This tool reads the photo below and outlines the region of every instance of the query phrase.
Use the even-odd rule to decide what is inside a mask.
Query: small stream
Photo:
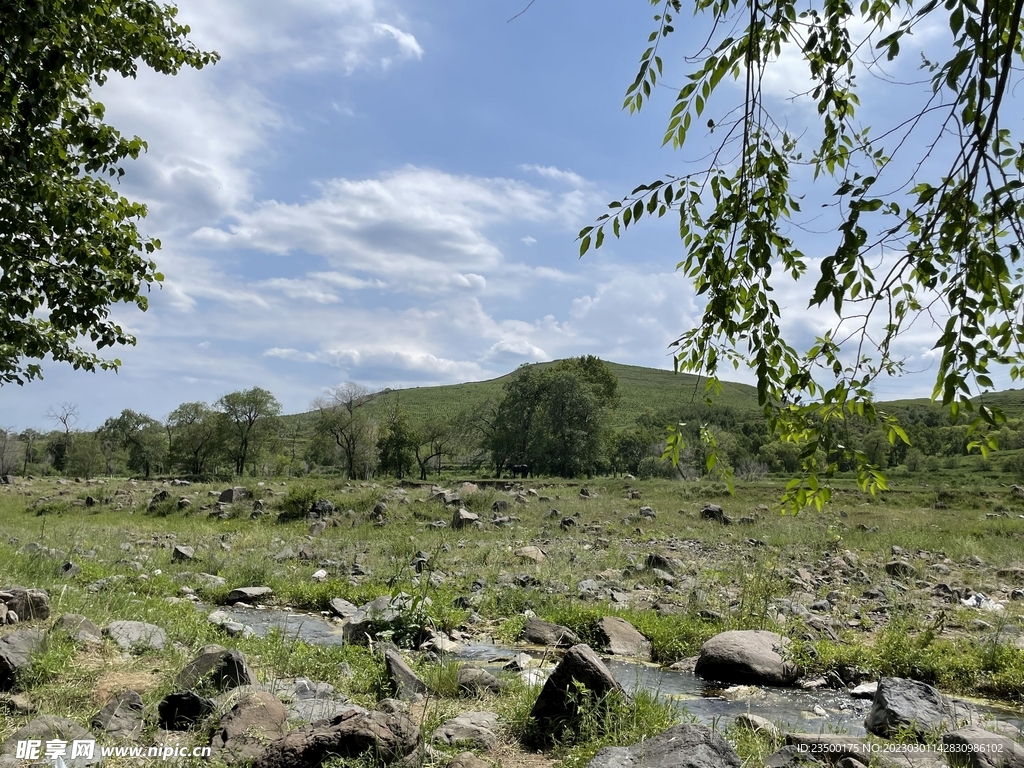
[[[742,712],[762,716],[788,730],[813,733],[845,733],[857,736],[865,735],[863,722],[871,701],[850,696],[847,691],[832,689],[808,690],[762,686],[721,686],[688,672],[671,670],[654,665],[604,656],[605,664],[618,682],[629,692],[644,689],[652,692],[704,724],[727,723]],[[224,607],[220,609],[234,620],[251,627],[257,636],[265,636],[271,629],[278,629],[286,636],[312,644],[341,645],[345,643],[340,626],[319,616],[280,610]],[[521,673],[540,683],[561,657],[552,651],[533,647],[509,647],[484,643],[464,644],[454,658],[477,664],[493,672],[501,670],[502,665],[518,653],[525,652],[539,664]],[[1024,727],[1024,714],[1021,710],[972,698],[969,702],[982,717],[1007,722],[1019,728]]]

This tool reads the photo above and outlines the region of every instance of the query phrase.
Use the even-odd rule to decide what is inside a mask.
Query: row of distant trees
[[[357,480],[380,474],[425,479],[448,468],[504,476],[513,471],[563,477],[626,472],[641,476],[696,477],[708,473],[708,447],[698,436],[701,428],[717,442],[719,470],[729,468],[748,480],[770,473],[792,474],[799,469],[801,446],[773,438],[761,413],[695,403],[684,409],[638,412],[629,428],[612,428],[620,398],[615,373],[599,359],[591,356],[561,361],[548,367],[523,366],[510,376],[498,397],[473,408],[440,407],[425,415],[411,413],[402,403],[400,392],[374,391],[348,381],[315,400],[308,413],[283,419],[278,399],[260,387],[228,393],[214,403],[190,402],[181,404],[162,420],[127,409],[92,431],[78,430],[78,406],[67,402],[47,413],[55,428],[49,432],[0,430],[0,474],[57,472],[75,476],[180,474],[190,476],[291,475],[324,469]],[[856,462],[842,447],[853,446],[878,467],[930,471],[967,453],[968,427],[943,420],[939,409],[910,405],[899,414],[912,445],[889,441],[884,429],[854,417],[831,425],[825,446],[833,445],[838,470],[853,470]],[[1024,448],[1024,422],[1010,418],[993,435],[1001,448],[1011,451]],[[678,468],[661,459],[668,423],[683,433],[687,443]],[[1002,457],[1003,468],[1024,479],[1024,450]]]

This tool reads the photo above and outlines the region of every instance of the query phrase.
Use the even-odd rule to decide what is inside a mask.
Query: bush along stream
[[[26,743],[42,745],[36,762],[164,764],[160,758],[103,756],[100,748],[125,745],[171,749],[178,764],[281,766],[420,764],[444,766],[601,766],[1024,765],[1020,736],[1024,665],[1021,623],[1023,519],[1009,497],[997,517],[969,508],[935,510],[926,491],[879,498],[841,491],[827,513],[783,518],[763,504],[777,489],[753,484],[728,497],[716,484],[605,479],[587,483],[392,486],[328,481],[216,488],[179,482],[17,480],[0,492],[0,768],[27,765]],[[58,755],[60,744],[94,740],[95,757]]]

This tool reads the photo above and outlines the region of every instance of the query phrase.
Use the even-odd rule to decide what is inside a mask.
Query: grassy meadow
[[[824,512],[782,517],[772,506],[782,490],[772,482],[739,484],[733,497],[719,483],[601,478],[582,482],[536,479],[519,486],[481,482],[473,489],[450,477],[442,485],[460,492],[462,507],[480,516],[481,527],[434,527],[437,521],[451,522],[454,508],[431,498],[430,484],[301,479],[251,482],[251,498],[218,510],[214,503],[223,486],[111,479],[83,482],[43,478],[0,487],[0,588],[15,584],[49,591],[53,621],[66,612],[83,613],[101,627],[115,618],[147,621],[165,628],[170,642],[166,651],[124,655],[109,642],[91,650],[54,640],[16,685],[38,712],[69,717],[85,725],[112,695],[132,687],[143,695],[148,714],[174,686],[174,677],[202,646],[214,642],[241,649],[262,680],[298,676],[329,682],[355,702],[370,707],[391,695],[381,659],[367,646],[315,646],[280,634],[245,639],[230,637],[205,618],[237,586],[270,586],[274,594],[265,604],[319,615],[336,596],[360,605],[376,597],[404,592],[423,599],[392,631],[398,646],[414,646],[425,626],[465,640],[515,644],[528,614],[565,625],[599,649],[596,623],[602,616],[621,616],[652,640],[654,663],[669,665],[694,657],[703,641],[728,628],[771,628],[793,639],[793,655],[809,679],[852,668],[867,679],[888,674],[924,680],[949,693],[997,699],[1018,707],[1024,695],[1023,591],[1024,563],[1024,502],[1004,485],[979,478],[970,484],[894,480],[893,491],[874,497],[840,486]],[[580,737],[537,757],[519,745],[537,689],[511,678],[504,692],[460,700],[451,662],[430,663],[413,654],[415,668],[432,687],[432,695],[414,710],[426,733],[461,709],[491,709],[502,717],[501,745],[484,757],[505,766],[548,764],[581,765],[604,743],[630,743],[659,731],[677,717],[652,699],[620,705],[612,719],[593,718]],[[726,732],[750,766],[759,765],[770,744],[727,727]],[[338,510],[324,531],[313,533],[302,511],[314,499],[329,499]],[[0,701],[0,742],[35,716]],[[963,607],[957,597],[978,591],[1006,606],[996,614]],[[706,503],[720,504],[735,523],[727,525],[700,519]],[[196,548],[193,561],[172,561],[175,543]],[[532,544],[547,555],[540,563],[514,553]],[[902,559],[910,570],[891,577],[885,565]],[[199,573],[221,576],[224,586],[207,586]],[[82,568],[71,578],[60,575],[65,561]],[[209,730],[179,736],[206,744]],[[828,609],[791,610],[825,600]],[[170,492],[166,501],[150,502],[161,489]],[[671,572],[650,568],[652,555]],[[311,577],[321,567],[329,574],[322,582]],[[161,741],[150,725],[145,738]],[[256,500],[265,512],[252,519]]]

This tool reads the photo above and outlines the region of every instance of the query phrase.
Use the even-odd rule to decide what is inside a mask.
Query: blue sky
[[[74,401],[87,429],[128,407],[162,418],[183,401],[213,401],[227,392],[259,385],[274,392],[288,413],[302,410],[328,387],[350,380],[371,387],[404,387],[493,378],[524,363],[590,353],[622,363],[671,368],[668,345],[701,314],[688,282],[673,269],[682,256],[672,217],[644,224],[580,261],[575,233],[602,212],[607,202],[664,173],[680,173],[711,144],[699,135],[686,155],[659,148],[673,93],[667,88],[650,108],[632,117],[620,107],[653,23],[645,0],[538,0],[520,17],[526,0],[216,0],[181,0],[180,19],[192,26],[195,43],[222,53],[217,66],[171,78],[143,71],[136,81],[110,81],[100,93],[112,125],[148,140],[149,152],[130,167],[121,191],[150,205],[142,230],[164,242],[157,259],[166,279],[145,314],[119,307],[115,316],[138,336],[138,346],[119,350],[120,372],[87,374],[45,363],[43,380],[0,392],[0,425],[45,427],[48,407]],[[780,113],[796,127],[812,113],[807,99],[790,99],[806,76],[794,52],[784,52],[766,88]],[[904,344],[914,376],[878,386],[879,397],[931,394],[930,329],[916,328]],[[827,313],[805,311],[807,285],[779,284],[775,298],[787,309],[786,328],[802,343],[831,324]],[[686,69],[678,59],[704,32],[698,22],[682,19],[665,81],[678,86]],[[811,238],[807,252],[813,256],[823,239]],[[867,110],[892,108],[883,100]]]

